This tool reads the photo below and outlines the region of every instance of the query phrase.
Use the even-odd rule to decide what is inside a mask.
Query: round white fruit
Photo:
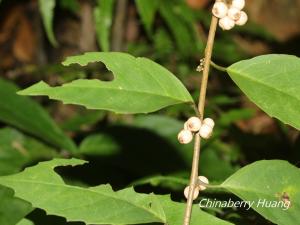
[[[240,14],[241,14],[239,19],[235,21],[235,24],[241,26],[245,25],[247,23],[248,19],[248,18],[247,14],[243,11],[241,11]]]
[[[242,10],[245,6],[245,0],[232,0],[232,5],[231,6],[240,10]]]
[[[194,132],[198,132],[200,129],[202,124],[200,119],[197,117],[192,117],[188,119],[185,125],[185,129],[186,128],[191,131]]]
[[[203,121],[203,124],[205,124],[211,127],[212,129],[215,125],[215,123],[213,119],[209,118],[205,118]]]
[[[200,181],[199,184],[199,188],[201,191],[206,189],[207,187],[205,186],[207,185],[209,184],[209,180],[204,176],[199,176],[198,179]],[[203,184],[200,183],[204,183],[204,184]],[[205,185],[203,185],[205,184],[207,184]]]
[[[204,139],[209,139],[211,137],[213,129],[212,127],[206,124],[203,124],[199,132],[199,135]]]
[[[219,20],[219,26],[224,30],[229,30],[233,28],[235,24],[235,21],[230,18],[227,16]]]
[[[191,142],[193,138],[193,135],[191,131],[187,130],[183,130],[179,132],[178,137],[178,141],[182,144],[187,144]]]
[[[188,125],[187,120],[184,124],[184,130],[189,130],[188,127]]]
[[[228,11],[228,6],[223,2],[216,2],[213,7],[212,12],[214,16],[218,18],[222,18],[226,16]]]
[[[232,7],[228,10],[227,16],[228,15],[229,18],[235,21],[237,21],[241,16],[241,11],[239,9]]]
[[[197,185],[194,189],[193,198],[193,200],[197,199],[197,198],[199,195],[199,188]],[[187,186],[184,190],[184,195],[187,200],[188,198],[188,197],[190,186]]]

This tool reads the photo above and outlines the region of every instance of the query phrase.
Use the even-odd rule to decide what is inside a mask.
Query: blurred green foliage
[[[102,65],[90,65],[85,68],[74,67],[64,68],[57,64],[60,60],[56,59],[45,65],[34,65],[32,70],[21,77],[0,80],[0,176],[15,173],[38,162],[57,157],[62,158],[75,157],[87,160],[91,163],[80,167],[59,168],[55,171],[62,176],[65,182],[83,186],[89,186],[110,183],[115,191],[133,185],[137,192],[163,194],[171,194],[172,199],[179,202],[184,202],[182,191],[189,178],[192,156],[192,145],[179,145],[176,137],[185,120],[195,112],[189,107],[181,105],[161,110],[155,115],[121,115],[99,111],[87,111],[84,107],[64,106],[43,98],[30,99],[16,95],[17,86],[26,87],[40,79],[60,84],[77,78],[104,79],[111,76]],[[204,141],[200,161],[200,174],[208,177],[212,184],[220,183],[243,166],[257,160],[279,158],[295,163],[299,163],[299,154],[300,138],[296,132],[278,121],[272,121],[272,132],[253,133],[252,126],[263,122],[257,118],[257,109],[253,106],[249,109],[246,101],[230,79],[213,69],[208,92],[206,115],[216,120],[215,135],[208,141]],[[155,1],[145,0],[136,0],[129,3],[136,11],[136,16],[138,20],[139,38],[133,41],[126,41],[123,46],[127,52],[137,56],[145,56],[158,62],[172,71],[186,86],[196,100],[199,94],[200,76],[195,70],[205,48],[206,34],[210,21],[210,12],[205,8],[197,10],[191,8],[182,0]],[[263,28],[250,21],[249,25],[229,32],[218,32],[215,44],[213,58],[216,62],[227,65],[251,56],[233,37],[244,36],[270,44],[277,44],[275,38]],[[108,0],[92,1],[98,46],[103,51],[111,51],[112,30],[118,1]],[[40,1],[40,11],[47,36],[51,44],[56,47],[55,51],[62,47],[57,40],[54,27],[63,18],[57,18],[57,11],[63,9],[77,16],[80,9],[80,2],[73,0]],[[27,203],[13,197],[10,189],[0,187],[0,225],[14,225],[33,209]],[[270,224],[254,211],[246,211],[242,209],[215,209],[208,212],[236,224]],[[46,215],[43,211],[36,209],[26,217],[38,225],[50,224],[61,225],[82,223],[70,223],[59,217]],[[211,192],[209,190],[202,193],[202,197],[226,199],[234,197],[226,192]],[[28,220],[19,224],[31,224]],[[1,7],[5,1],[0,1]],[[247,123],[252,120],[258,122]]]

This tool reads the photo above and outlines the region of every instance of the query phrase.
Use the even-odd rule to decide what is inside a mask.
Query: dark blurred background
[[[198,98],[201,76],[196,70],[204,51],[211,15],[210,10],[214,1],[206,0],[149,0],[148,5],[141,1],[127,0],[59,0],[55,1],[19,0],[1,0],[0,5],[0,102],[0,110],[5,110],[8,103],[19,96],[12,94],[10,87],[24,88],[41,80],[53,85],[59,85],[80,78],[95,78],[108,81],[114,78],[101,64],[92,64],[86,67],[64,67],[60,64],[67,56],[79,54],[90,51],[123,51],[138,56],[148,57],[169,69],[185,84],[194,97]],[[0,176],[20,171],[25,167],[53,157],[78,157],[91,161],[88,165],[72,168],[60,168],[56,171],[63,176],[66,182],[74,185],[87,186],[109,183],[117,190],[134,184],[137,191],[149,193],[170,194],[175,201],[184,201],[182,190],[188,180],[192,156],[192,145],[182,146],[177,143],[177,134],[183,123],[194,112],[189,107],[180,105],[171,107],[149,115],[118,115],[108,112],[87,110],[78,106],[66,105],[40,97],[34,99],[53,119],[59,128],[65,132],[76,144],[77,152],[71,153],[31,132],[30,122],[23,126],[22,120],[10,121],[0,112],[0,165]],[[261,159],[283,159],[300,166],[300,141],[299,132],[266,115],[244,96],[225,73],[212,70],[209,83],[206,115],[215,119],[217,125],[215,133],[212,139],[204,143],[200,163],[200,174],[208,177],[212,183],[220,183],[242,166]],[[300,0],[247,0],[245,11],[249,14],[249,22],[245,25],[226,32],[218,29],[212,60],[221,65],[228,66],[237,61],[263,54],[278,53],[300,55]],[[270,224],[253,211],[229,209],[216,209],[208,211],[221,218],[229,220],[237,224]],[[41,210],[35,210],[26,217],[30,219],[37,225],[54,225],[72,224],[59,217],[48,216]],[[204,192],[205,196],[224,199],[232,196],[227,193]],[[22,103],[12,106],[22,114]],[[9,160],[16,160],[14,166]],[[34,115],[29,120],[35,120]],[[165,176],[177,179],[169,179]]]

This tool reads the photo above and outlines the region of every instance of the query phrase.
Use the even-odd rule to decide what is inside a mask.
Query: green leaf
[[[121,148],[114,139],[110,136],[103,134],[95,134],[87,137],[82,141],[79,148],[79,152],[82,154],[89,155],[93,155],[104,156],[117,154],[120,152]]]
[[[277,118],[283,122],[292,126],[300,130],[300,60],[297,56],[283,55],[264,55],[249,60],[245,60],[234,64],[227,69],[230,76],[243,92],[256,104],[270,116]]]
[[[16,130],[9,128],[0,129],[0,175],[6,175],[18,172],[25,166],[37,160],[44,159],[48,159],[52,158],[57,155],[53,149],[34,139],[26,136]]]
[[[135,181],[131,183],[131,185],[136,186],[141,185],[150,184],[153,186],[159,186],[164,188],[168,188],[172,190],[176,190],[179,191],[186,187],[189,183],[189,180],[184,178],[173,176],[164,176],[159,175],[155,176],[151,176],[140,179]]]
[[[256,162],[241,169],[226,180],[221,186],[222,187],[227,189],[246,201],[253,201],[254,203],[252,208],[269,220],[276,224],[283,225],[294,225],[299,223],[300,201],[300,173],[299,169],[285,161],[277,160],[271,160],[267,161],[265,160]],[[291,204],[287,210],[282,207],[262,207],[262,203],[259,205],[259,200],[264,201],[275,202],[277,203],[284,200],[287,205],[289,200]]]
[[[161,28],[156,31],[153,37],[154,47],[154,49],[155,53],[153,57],[163,59],[161,58],[165,58],[169,55],[174,51],[174,45],[171,37],[167,31],[166,29]]]
[[[39,9],[42,16],[44,26],[49,40],[53,46],[57,47],[58,45],[58,44],[55,38],[53,30],[54,11],[56,5],[56,1],[54,0],[39,0]]]
[[[152,26],[155,18],[155,15],[158,9],[159,5],[159,1],[157,0],[150,0],[152,1],[146,0],[136,0],[136,3],[139,14],[148,34],[152,34],[151,33]]]
[[[0,224],[3,225],[14,225],[17,223],[26,216],[26,215],[32,211],[32,207],[31,207],[30,203],[26,202],[25,201],[15,197],[13,197],[13,191],[10,189],[0,186]]]
[[[186,22],[184,17],[181,15],[181,11],[185,8],[183,8],[183,4],[179,4],[181,3],[175,0],[171,1],[161,1],[160,4],[159,11],[164,20],[171,31],[175,39],[176,45],[177,43],[178,48],[182,55],[186,56],[190,55],[191,52],[195,52],[196,49],[197,51],[198,45],[195,43],[200,40],[195,40],[195,33],[194,24]]]
[[[173,225],[181,225],[184,217],[184,212],[186,207],[186,203],[179,203],[171,201],[169,196],[158,196],[158,198],[163,207],[167,220],[164,224]],[[224,221],[207,213],[202,211],[196,203],[193,207],[192,215],[190,223],[190,225],[233,225],[233,224],[226,221]]]
[[[20,96],[16,94],[18,88],[13,84],[0,78],[0,99],[6,99],[0,102],[0,121],[4,122],[8,124],[16,127],[35,136],[40,138],[46,142],[69,151],[74,151],[76,148],[72,140],[68,138],[49,116],[45,110],[39,105],[37,103],[26,97]]]
[[[35,159],[42,157],[49,156],[52,152],[47,152],[47,147],[31,138],[27,138],[17,131],[9,128],[5,128],[0,130],[0,175],[5,175],[15,173],[20,171],[22,167],[31,162]],[[13,191],[0,185],[0,225],[14,225],[18,222],[30,212],[31,212],[32,208],[30,204],[20,199],[13,196]],[[25,224],[23,219],[18,225]]]
[[[16,195],[31,202],[34,206],[46,210],[47,214],[54,215],[63,216],[69,221],[82,221],[88,224],[126,224],[158,222],[165,221],[165,216],[162,207],[154,195],[138,195],[131,189],[126,189],[115,193],[109,185],[93,187],[87,189],[64,184],[63,180],[52,170],[58,166],[64,166],[69,165],[73,166],[85,163],[84,161],[75,159],[68,160],[62,159],[56,159],[51,161],[40,163],[36,166],[25,170],[24,172],[14,175],[0,178],[0,183],[12,188],[15,190]],[[28,188],[24,189],[25,185]],[[47,195],[42,194],[47,192]]]
[[[114,81],[110,82],[106,82],[98,80],[87,80],[83,79],[77,80],[59,87],[51,87],[43,82],[36,84],[18,93],[25,95],[46,95],[53,99],[61,100],[66,103],[82,105],[90,109],[101,109],[113,111],[117,113],[146,113],[156,111],[167,106],[182,103],[193,103],[192,98],[181,82],[170,72],[158,64],[146,58],[137,58],[125,53],[113,53],[95,52],[77,56],[69,57],[63,64],[67,66],[74,63],[78,63],[83,66],[91,62],[102,62],[106,65],[108,69],[114,73],[115,77]]]
[[[106,52],[110,50],[110,34],[113,18],[113,12],[114,8],[115,0],[108,0],[102,1],[104,0],[98,0],[97,3],[97,7],[95,7],[94,11],[94,15],[96,26],[97,39],[100,46],[102,50]]]
[[[247,109],[241,108],[243,109],[234,109],[230,110],[227,112],[223,112],[220,117],[218,121],[219,126],[226,127],[227,130],[228,126],[235,122],[242,120],[246,120],[251,118],[255,115],[255,111],[252,109]]]
[[[94,111],[90,110],[88,111],[84,109],[83,108],[82,112],[79,112],[69,119],[68,119],[61,124],[62,129],[66,131],[78,132],[79,131],[86,131],[91,129],[91,127],[104,118],[105,114],[105,112],[101,111]]]
[[[34,225],[34,223],[32,221],[25,219],[21,220],[17,225]]]
[[[185,204],[176,203],[171,201],[169,197],[165,196],[157,196],[153,194],[141,194],[137,193],[131,188],[126,189],[114,192],[109,185],[104,185],[88,188],[84,188],[65,184],[60,176],[54,172],[54,168],[58,166],[74,166],[84,164],[84,161],[75,159],[56,159],[54,160],[40,163],[36,166],[29,168],[18,174],[4,177],[0,177],[0,183],[14,189],[15,195],[32,203],[33,206],[43,209],[50,215],[56,215],[64,217],[69,221],[82,221],[88,224],[132,224],[157,222],[171,225],[180,224],[182,222]],[[230,224],[203,212],[195,206],[193,214],[192,225],[217,224]]]

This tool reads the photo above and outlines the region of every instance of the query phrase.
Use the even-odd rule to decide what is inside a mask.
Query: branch
[[[217,27],[218,22],[218,18],[213,16],[211,22],[208,39],[207,44],[205,51],[205,56],[203,72],[203,76],[202,78],[200,94],[198,106],[198,110],[200,114],[200,119],[203,120],[205,103],[207,87],[209,73],[211,61],[212,52],[213,48],[215,35]],[[187,203],[183,224],[184,225],[189,225],[191,217],[194,191],[197,184],[198,174],[199,163],[200,153],[201,139],[199,134],[195,134],[194,151],[192,169],[190,179],[190,185]]]

